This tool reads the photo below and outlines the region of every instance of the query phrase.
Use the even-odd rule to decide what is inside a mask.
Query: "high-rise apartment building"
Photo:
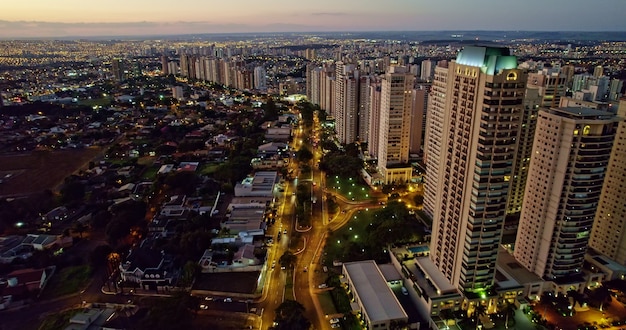
[[[508,200],[507,213],[511,214],[520,212],[522,205],[532,148],[535,130],[538,109],[541,107],[558,107],[562,97],[565,97],[567,76],[560,72],[560,68],[552,69],[543,68],[540,72],[528,73],[527,87],[524,100],[524,110],[522,116],[522,123],[518,140],[518,151],[516,157],[514,173],[512,177],[511,190]]]
[[[385,184],[406,183],[411,179],[412,169],[409,163],[409,150],[411,126],[411,117],[413,110],[413,93],[415,76],[407,72],[406,67],[398,66],[391,66],[382,80],[380,119],[379,123],[380,127],[378,145],[378,169],[383,178]]]
[[[617,126],[617,120],[613,113],[587,108],[553,108],[539,110],[532,154],[514,250],[514,257],[525,268],[546,280],[575,279],[578,275],[582,283],[582,266],[603,184],[611,149]]]
[[[442,146],[445,106],[447,91],[448,61],[440,61],[435,68],[435,73],[428,101],[426,124],[425,141],[424,160],[426,167],[426,172],[427,178],[425,182],[424,202],[423,207],[424,212],[432,218],[434,216],[434,212],[436,193],[440,186],[438,182],[441,159],[441,152]]]
[[[433,226],[430,253],[430,259],[438,271],[455,287],[469,297],[479,297],[486,294],[494,284],[496,260],[505,216],[507,197],[509,191],[523,109],[523,99],[527,77],[525,73],[517,68],[517,57],[510,55],[509,48],[487,47],[465,47],[449,65],[447,70],[439,70],[439,79],[445,73],[446,88],[442,91],[437,86],[437,73],[432,92],[444,94],[433,98],[433,102],[442,102],[439,110],[443,112],[439,150],[438,172],[427,174],[426,183],[432,174],[437,175],[435,189],[426,190],[434,201],[433,214]],[[440,128],[428,126],[428,130]]]
[[[370,157],[374,157],[378,156],[378,152],[380,133],[380,116],[381,94],[381,89],[380,82],[376,82],[369,87],[370,90],[369,93],[370,100],[369,105],[369,121],[368,144],[368,152]]]
[[[626,188],[623,183],[626,179],[626,119],[626,99],[622,99],[619,103],[618,113],[617,114],[621,119],[616,132],[615,140],[607,168],[604,182],[597,209],[589,243],[589,246],[595,250],[625,266],[626,264],[626,204],[623,197],[626,192]]]
[[[170,74],[169,69],[168,63],[168,59],[167,56],[163,55],[162,57],[161,55],[161,65],[162,69],[161,70],[163,75],[167,75]]]
[[[507,214],[518,214],[521,210],[530,161],[532,154],[532,149],[538,112],[543,99],[541,93],[541,88],[529,83],[526,89],[523,103],[524,107],[521,126],[518,138],[518,150],[514,164],[513,176],[511,178],[511,188],[508,199],[507,206]],[[509,224],[514,228],[516,222]]]
[[[431,81],[434,73],[434,69],[435,63],[431,60],[424,60],[423,62],[422,60],[420,67],[421,67],[420,74],[420,79],[423,81]]]
[[[428,85],[425,84],[417,86],[413,91],[413,110],[411,116],[411,128],[410,133],[409,154],[420,154],[422,150],[425,126],[425,122],[428,96]]]
[[[334,96],[335,106],[331,114],[335,119],[337,137],[340,143],[352,143],[356,141],[358,120],[357,116],[359,104],[359,72],[354,65],[337,62],[336,69],[335,98]]]
[[[254,68],[254,88],[257,90],[265,91],[267,88],[266,69],[262,66],[258,66]]]
[[[126,79],[125,69],[124,67],[124,63],[122,59],[114,59],[113,58],[111,72],[112,70],[113,79],[118,82],[121,82]]]
[[[372,76],[367,75],[359,77],[359,90],[358,109],[357,116],[358,120],[358,124],[357,141],[364,143],[368,142],[370,126],[370,112],[371,108],[370,104],[371,100],[370,94],[371,90],[369,87],[376,78]]]

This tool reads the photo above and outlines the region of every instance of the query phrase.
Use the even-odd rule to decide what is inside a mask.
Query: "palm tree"
[[[441,318],[445,320],[446,328],[448,325],[448,320],[453,319],[454,319],[454,315],[451,309],[442,309],[439,314],[440,318]]]
[[[480,316],[482,316],[486,314],[487,307],[481,303],[478,303],[475,308],[472,316],[476,318],[476,328],[478,328],[478,324]]]
[[[516,309],[516,307],[514,304],[507,301],[503,307],[502,311],[505,315],[506,316],[505,321],[505,328],[509,329],[508,328],[508,325],[509,317],[513,316],[514,317]]]

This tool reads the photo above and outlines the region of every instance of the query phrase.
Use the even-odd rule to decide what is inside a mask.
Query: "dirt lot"
[[[0,185],[0,196],[4,196],[23,195],[54,188],[63,182],[64,178],[68,176],[85,165],[95,157],[101,153],[102,148],[86,148],[88,149],[59,151],[38,151],[27,154],[11,155],[4,155],[0,156],[0,177],[3,181]]]

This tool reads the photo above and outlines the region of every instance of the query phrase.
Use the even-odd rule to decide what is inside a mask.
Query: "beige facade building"
[[[448,61],[442,61],[437,64],[429,98],[426,120],[426,124],[424,156],[424,160],[426,167],[426,174],[424,200],[423,209],[432,219],[434,212],[436,193],[439,186],[438,180],[441,161],[441,153],[445,108],[445,104],[447,92]]]
[[[381,97],[380,124],[378,152],[378,169],[386,184],[405,183],[411,179],[412,169],[409,163],[409,151],[411,127],[411,117],[413,110],[413,90],[415,78],[405,67],[397,66],[391,66],[382,80]]]
[[[619,101],[618,115],[621,120],[618,126],[615,141],[607,168],[605,180],[599,202],[589,243],[590,247],[621,264],[626,266],[626,202],[623,198],[626,193],[625,181],[626,177],[626,98]]]
[[[523,98],[526,85],[526,74],[517,68],[517,57],[510,55],[509,48],[487,47],[465,47],[449,65],[447,70],[437,70],[432,93],[443,93],[438,97],[432,97],[433,102],[444,102],[440,105],[443,116],[442,127],[428,126],[428,130],[442,129],[440,146],[432,145],[440,154],[435,175],[436,186],[428,188],[427,192],[434,201],[433,213],[433,224],[430,259],[448,281],[470,299],[485,296],[494,285],[495,267],[506,211],[507,196],[509,192],[515,154],[523,109]],[[439,90],[437,79],[446,74],[446,90]],[[427,182],[431,180],[430,165],[431,159],[427,159]]]
[[[571,281],[583,281],[582,266],[603,184],[606,169],[617,126],[617,119],[613,114],[603,111],[585,108],[552,108],[539,110],[533,149],[515,246],[514,255],[517,261],[528,270],[547,280],[559,283],[564,279]]]

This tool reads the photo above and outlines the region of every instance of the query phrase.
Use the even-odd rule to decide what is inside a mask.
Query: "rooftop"
[[[529,284],[527,283],[543,282],[543,280],[537,275],[529,271],[516,261],[513,255],[508,252],[507,250],[502,247],[501,246],[498,252],[497,263],[496,267],[500,272],[505,274],[512,280],[522,285]]]
[[[368,261],[354,262],[343,264],[345,270],[354,285],[355,292],[358,296],[367,314],[372,322],[408,318],[408,316],[389,287],[382,273],[379,268],[373,260]]]

